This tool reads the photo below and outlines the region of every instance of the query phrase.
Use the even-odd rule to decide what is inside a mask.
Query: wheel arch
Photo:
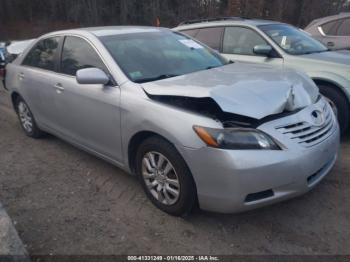
[[[130,140],[129,140],[127,156],[128,156],[128,164],[129,170],[132,174],[136,174],[136,155],[140,144],[147,139],[152,137],[156,137],[161,139],[165,141],[174,146],[174,147],[178,152],[180,157],[182,158],[190,173],[190,178],[193,182],[194,189],[195,195],[195,200],[194,206],[198,207],[199,203],[198,200],[197,185],[195,180],[192,174],[192,172],[187,162],[183,157],[174,143],[162,135],[158,133],[151,131],[140,131],[132,136]]]
[[[21,97],[23,97],[16,91],[15,91],[11,93],[11,99],[12,105],[15,111],[17,112],[16,103],[17,99]]]
[[[128,155],[128,166],[130,170],[134,175],[136,171],[136,154],[139,146],[142,142],[151,137],[158,137],[165,140],[166,141],[173,145],[175,145],[174,144],[163,136],[155,132],[151,131],[141,131],[133,135],[129,141],[128,146],[127,157]]]
[[[314,77],[316,78],[312,78],[312,79],[317,86],[321,85],[328,86],[332,88],[334,88],[339,92],[345,97],[346,97],[347,101],[350,107],[350,95],[348,95],[343,86],[338,83],[334,81],[329,79],[320,78]]]

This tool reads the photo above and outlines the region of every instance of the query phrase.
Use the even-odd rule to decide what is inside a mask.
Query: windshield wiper
[[[136,83],[143,83],[155,81],[161,80],[165,79],[179,76],[180,75],[172,74],[164,74],[154,77],[140,79],[133,81]]]
[[[332,51],[329,49],[325,50],[313,51],[306,52],[301,54],[304,55],[313,54],[318,53],[322,53]]]
[[[208,70],[213,69],[218,67],[220,66],[209,66],[204,69]]]
[[[221,67],[225,65],[231,64],[235,63],[234,62],[230,60],[227,64],[213,66],[209,66],[204,69],[208,70]]]

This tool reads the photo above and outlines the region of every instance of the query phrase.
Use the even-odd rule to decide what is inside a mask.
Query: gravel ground
[[[343,138],[339,161],[333,171],[315,190],[299,198],[265,208],[237,215],[223,215],[197,211],[191,216],[185,219],[170,217],[152,206],[145,196],[136,179],[113,166],[73,147],[53,136],[40,140],[32,140],[25,136],[9,103],[7,94],[0,90],[0,200],[5,206],[29,252],[36,255],[58,254],[62,255],[141,254],[305,254],[350,254],[350,176],[350,134]]]

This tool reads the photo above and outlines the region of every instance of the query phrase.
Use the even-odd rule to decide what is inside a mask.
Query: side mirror
[[[109,83],[111,81],[110,80],[106,73],[102,70],[98,68],[85,68],[87,69],[82,69],[77,71],[76,76],[77,82],[80,84],[98,84],[105,85]]]
[[[268,56],[268,58],[271,54],[273,50],[273,48],[269,45],[256,45],[253,50],[255,54],[260,55]]]

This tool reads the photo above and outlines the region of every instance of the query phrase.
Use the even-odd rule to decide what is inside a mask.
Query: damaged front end
[[[256,128],[261,125],[267,122],[290,115],[294,114],[300,111],[303,108],[296,109],[291,111],[289,110],[284,110],[283,112],[267,116],[261,119],[254,118],[232,113],[224,112],[216,102],[211,98],[206,97],[204,98],[184,97],[180,96],[155,95],[151,95],[146,93],[150,99],[162,103],[185,110],[208,117],[217,121],[221,122],[224,128],[236,128],[240,127],[245,128]]]
[[[259,120],[252,118],[231,113],[224,112],[215,101],[211,98],[199,98],[176,96],[156,95],[152,95],[146,94],[153,100],[162,103],[185,110],[187,110],[213,119],[222,123],[224,127],[250,127],[252,128],[258,125]]]
[[[235,63],[235,64],[222,67],[158,81],[146,83],[142,84],[142,88],[151,99],[163,103],[182,109],[201,114],[222,122],[224,127],[246,127],[255,128],[261,124],[272,119],[279,118],[296,112],[316,102],[320,98],[319,90],[309,77],[302,73],[289,70],[279,70],[268,67],[257,65]]]

